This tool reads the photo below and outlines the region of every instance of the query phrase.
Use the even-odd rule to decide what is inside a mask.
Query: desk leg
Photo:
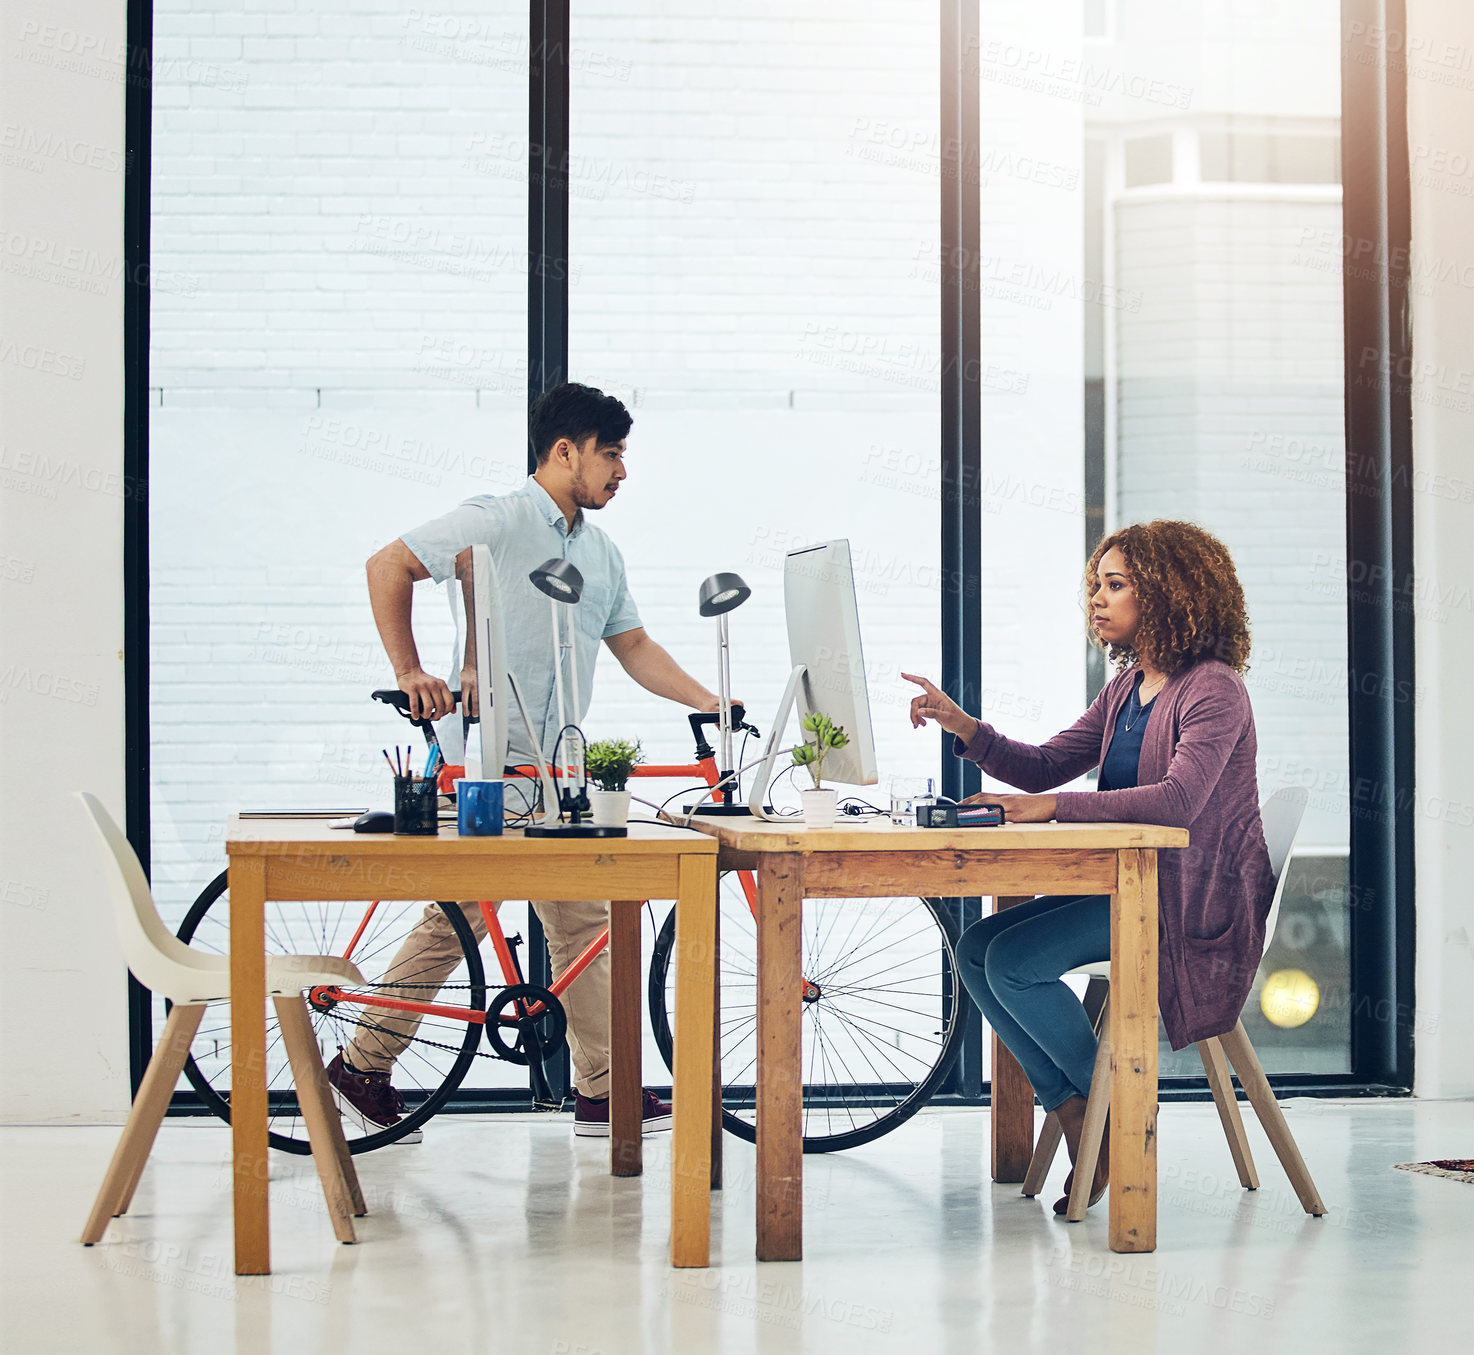
[[[1155,850],[1128,849],[1118,852],[1118,888],[1112,898],[1110,1028],[1112,1047],[1110,1140],[1109,1245],[1115,1252],[1151,1252],[1156,1247],[1156,1131],[1158,1034],[1157,883]]]
[[[671,1262],[674,1267],[706,1267],[710,1260],[711,1086],[713,1075],[713,1020],[715,984],[716,857],[712,855],[683,855],[680,859],[677,910],[673,1104]]]
[[[610,1170],[614,1176],[636,1176],[642,1173],[642,1080],[641,1019],[643,1007],[640,986],[640,902],[611,901],[609,908],[611,1072],[610,1105]]]
[[[720,984],[721,917],[719,886],[713,920],[713,1022],[711,1160],[710,1185],[712,1190],[723,1189],[724,1149],[723,1101]]]
[[[804,865],[801,854],[762,854],[759,863],[757,889],[757,983],[758,987],[756,1103],[757,1115],[757,1258],[768,1261],[794,1261],[802,1259],[802,1183],[801,916]]]
[[[230,909],[230,972],[232,1071],[231,1097],[233,1153],[235,1272],[239,1274],[270,1274],[269,1203],[269,1173],[265,1039],[265,863],[261,857],[232,858],[229,869]]]
[[[991,1171],[993,1181],[1000,1183],[1020,1183],[1025,1180],[1033,1153],[1034,1092],[1023,1069],[996,1033],[992,1038],[991,1115]],[[994,913],[1030,900],[1031,896],[1010,896],[994,898]]]

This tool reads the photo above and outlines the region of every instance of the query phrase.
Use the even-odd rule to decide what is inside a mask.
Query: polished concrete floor
[[[0,1350],[17,1355],[85,1351],[237,1355],[495,1351],[512,1355],[625,1355],[637,1352],[963,1352],[1068,1349],[1090,1352],[1446,1351],[1470,1348],[1474,1185],[1390,1170],[1395,1161],[1474,1155],[1474,1102],[1289,1102],[1286,1113],[1331,1213],[1321,1220],[1304,1217],[1256,1124],[1250,1127],[1264,1188],[1240,1190],[1211,1105],[1164,1105],[1160,1121],[1159,1250],[1130,1258],[1108,1252],[1104,1204],[1083,1225],[1066,1225],[1049,1212],[1055,1190],[1032,1202],[986,1180],[987,1112],[931,1111],[870,1147],[805,1161],[806,1260],[765,1265],[754,1262],[753,1149],[728,1137],[728,1186],[714,1209],[712,1269],[676,1272],[667,1267],[669,1138],[649,1139],[645,1178],[618,1181],[605,1174],[606,1144],[572,1138],[567,1118],[443,1118],[429,1126],[424,1143],[358,1158],[370,1210],[353,1248],[334,1243],[309,1160],[274,1155],[273,1276],[238,1280],[232,1273],[227,1131],[195,1120],[166,1124],[130,1216],[114,1222],[103,1244],[86,1250],[75,1241],[117,1134],[108,1128],[8,1128],[1,1131],[4,1218]]]

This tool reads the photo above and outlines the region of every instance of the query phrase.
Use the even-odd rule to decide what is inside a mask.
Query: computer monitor
[[[553,785],[517,682],[509,670],[502,605],[502,587],[489,547],[475,544],[456,561],[464,607],[464,634],[458,637],[458,658],[463,715],[476,723],[462,726],[467,732],[464,756],[468,779],[501,780],[510,759],[535,761],[543,784],[544,804],[557,805]],[[516,702],[530,746],[526,749],[510,747],[512,702]]]
[[[849,540],[841,539],[787,552],[784,577],[785,608],[791,663],[806,670],[798,688],[800,713],[822,712],[849,734],[848,746],[826,755],[824,770],[828,779],[849,784],[873,784],[879,779],[870,713]]]
[[[849,540],[839,539],[789,551],[785,559],[784,598],[792,670],[765,748],[763,763],[750,791],[749,808],[767,818],[763,804],[792,710],[796,704],[802,715],[820,711],[848,733],[849,745],[826,756],[823,770],[826,780],[861,785],[873,784],[879,780],[865,672]]]
[[[499,583],[488,546],[474,545],[456,562],[464,605],[464,629],[460,639],[459,682],[462,698],[461,715],[477,723],[466,727],[465,763],[469,779],[501,779],[508,756],[510,693],[506,663],[506,646]]]

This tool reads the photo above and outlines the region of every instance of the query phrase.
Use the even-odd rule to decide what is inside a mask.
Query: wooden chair
[[[1230,1062],[1306,1213],[1323,1216],[1325,1209],[1240,1019],[1232,1031],[1196,1044],[1241,1184],[1246,1189],[1258,1189],[1259,1183],[1233,1087]],[[1108,1112],[1112,1050],[1109,1032],[1109,962],[1081,966],[1070,973],[1089,977],[1083,1001],[1099,1040],[1079,1152],[1066,1216],[1071,1222],[1084,1219]],[[1278,790],[1261,806],[1264,832],[1276,886],[1266,926],[1265,952],[1273,941],[1292,850],[1308,800],[1308,790],[1298,787]],[[1031,1198],[1041,1191],[1063,1134],[1056,1114],[1046,1116],[1021,1192]]]
[[[101,839],[109,888],[127,966],[140,982],[173,1003],[160,1041],[154,1051],[81,1239],[88,1247],[101,1240],[111,1218],[127,1212],[207,1004],[229,1000],[229,957],[192,950],[170,933],[158,915],[145,874],[130,844],[95,795],[77,793]],[[367,1213],[352,1160],[330,1094],[302,992],[317,984],[365,982],[353,963],[336,957],[299,955],[267,958],[267,990],[274,1001],[312,1151],[337,1238],[347,1244],[356,1240],[350,1216]]]

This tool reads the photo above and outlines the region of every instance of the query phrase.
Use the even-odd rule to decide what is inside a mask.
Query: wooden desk
[[[896,827],[884,819],[820,830],[747,819],[695,819],[692,824],[721,841],[720,869],[755,869],[758,881],[757,1138],[757,1255],[760,1260],[799,1260],[802,1255],[802,1208],[800,903],[804,897],[992,896],[997,910],[1040,894],[1111,894],[1112,1040],[1110,1247],[1121,1252],[1149,1252],[1155,1248],[1155,1120],[1157,1089],[1157,849],[1187,846],[1186,830],[1135,824],[1033,824],[951,831]],[[1033,1092],[1020,1067],[995,1036],[992,1089],[992,1172],[995,1182],[1023,1182],[1033,1147]]]
[[[663,826],[632,825],[628,839],[528,840],[518,831],[495,837],[461,837],[443,827],[438,838],[358,834],[309,820],[231,818],[228,831],[233,1069],[232,1105],[236,1274],[269,1274],[269,1174],[265,1046],[265,906],[268,900],[491,900],[524,899],[611,900],[611,1172],[633,1176],[641,1172],[640,907],[646,898],[677,900],[677,977],[672,1167],[671,1264],[704,1267],[709,1262],[717,843],[697,834]]]

